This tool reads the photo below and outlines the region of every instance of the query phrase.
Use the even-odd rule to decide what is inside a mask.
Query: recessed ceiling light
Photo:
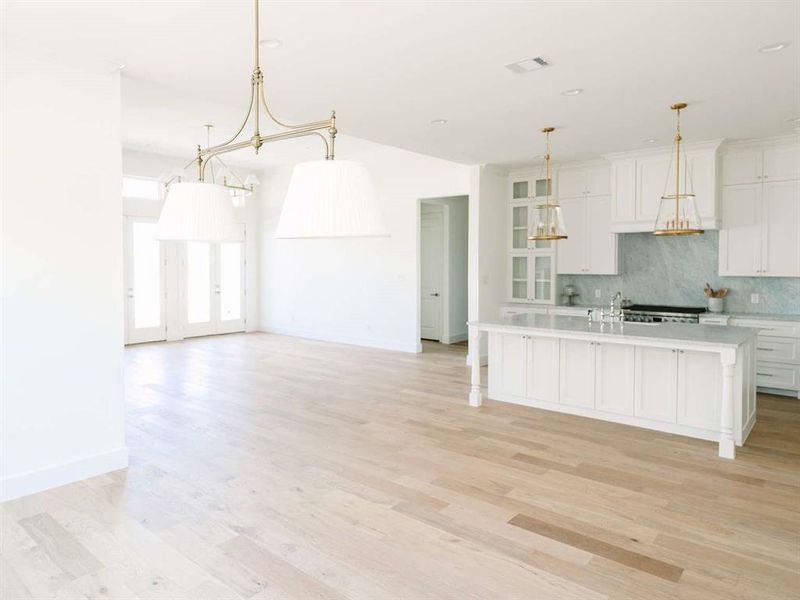
[[[540,56],[519,61],[518,62],[506,65],[506,68],[517,74],[521,74],[541,69],[550,65],[545,59]]]
[[[758,52],[765,53],[771,53],[780,51],[784,49],[790,45],[786,42],[781,42],[761,47]]]
[[[657,140],[654,138],[646,138],[648,139],[643,139],[642,142],[647,143],[655,143]]]
[[[574,88],[576,89],[571,89],[561,92],[561,95],[568,96],[573,96],[581,94],[584,90],[580,88]]]
[[[260,41],[260,44],[270,49],[274,49],[278,48],[282,45],[282,41],[278,39],[266,39]]]
[[[435,119],[431,121],[432,126],[433,125],[444,125],[448,123],[448,119],[443,119],[439,118],[441,119]]]

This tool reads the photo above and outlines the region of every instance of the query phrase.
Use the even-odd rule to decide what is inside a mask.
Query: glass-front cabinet
[[[537,198],[534,194],[538,191],[542,194],[546,193],[547,187],[546,182],[536,180],[533,176],[529,178],[512,176],[510,183],[511,196],[508,217],[508,243],[509,257],[508,276],[510,301],[549,304],[554,303],[555,281],[555,244],[551,241],[536,241],[528,240],[528,236],[534,225],[532,221],[536,212],[534,208]]]

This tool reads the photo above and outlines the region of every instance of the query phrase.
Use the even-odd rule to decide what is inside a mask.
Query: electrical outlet
[[[601,298],[601,289],[596,289],[595,288],[594,293],[595,298]]]
[[[760,295],[758,293],[754,293],[750,295],[750,300],[751,304],[759,304],[760,299]]]

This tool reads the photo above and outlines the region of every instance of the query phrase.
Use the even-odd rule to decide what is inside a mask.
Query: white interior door
[[[190,337],[244,331],[245,327],[245,249],[243,243],[226,243],[186,242],[182,262],[183,329],[184,337]]]
[[[421,338],[438,341],[442,338],[443,307],[442,300],[444,265],[444,242],[443,209],[442,205],[423,204],[421,210]]]
[[[130,344],[166,340],[165,283],[165,261],[162,243],[154,239],[156,219],[139,217],[125,217],[125,302],[126,312],[125,343]]]

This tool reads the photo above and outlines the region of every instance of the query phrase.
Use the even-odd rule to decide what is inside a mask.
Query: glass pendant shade
[[[205,182],[180,182],[170,184],[158,222],[155,236],[158,240],[181,241],[242,242],[240,229],[237,224],[229,192],[224,186]]]
[[[658,235],[694,235],[703,233],[702,222],[699,215],[694,194],[681,194],[679,195],[667,195],[661,197],[658,213],[653,234]]]
[[[552,127],[546,127],[541,130],[546,136],[546,148],[544,170],[544,179],[537,181],[535,194],[544,196],[536,201],[533,208],[533,221],[532,228],[529,233],[528,240],[535,241],[542,241],[567,239],[567,234],[560,205],[552,198],[551,159],[549,134],[555,129]]]
[[[320,160],[298,164],[294,168],[276,232],[275,238],[324,238],[389,236],[379,207],[370,176],[363,164],[357,162],[333,160]]]
[[[680,111],[687,107],[687,103],[676,103],[671,106],[672,110],[676,111],[677,125],[673,148],[670,159],[664,193],[661,197],[653,234],[662,236],[693,235],[704,233],[694,194],[692,190],[691,174],[689,168],[689,162],[681,152],[681,147],[683,140],[680,127]],[[674,184],[674,193],[670,194],[666,191]]]
[[[533,225],[531,233],[528,238],[530,240],[550,240],[567,239],[567,234],[560,206],[552,201],[545,201],[534,206],[533,221]]]

